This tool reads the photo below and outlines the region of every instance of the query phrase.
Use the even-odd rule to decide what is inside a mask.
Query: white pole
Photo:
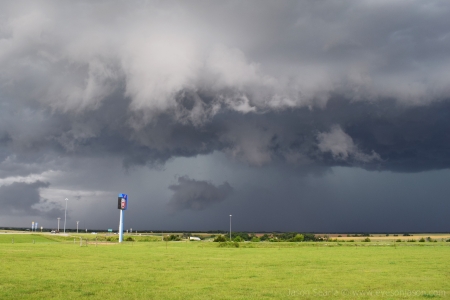
[[[231,240],[231,219],[232,215],[230,215],[230,242]]]
[[[78,227],[79,221],[76,221],[77,225],[77,234],[78,232]]]
[[[68,198],[65,198],[66,204],[65,209],[65,213],[64,228],[64,232],[65,234],[66,224],[66,216],[67,206]]]
[[[120,212],[120,216],[119,229],[119,242],[122,242],[123,240],[123,211],[121,208]]]
[[[60,218],[59,217],[57,218],[58,222],[58,232],[59,234],[59,230],[60,226],[59,227],[60,222]]]

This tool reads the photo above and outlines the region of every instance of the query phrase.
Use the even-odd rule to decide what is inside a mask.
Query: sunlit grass
[[[13,234],[15,235],[7,234],[0,234],[0,244],[11,243],[33,243],[33,241],[36,243],[44,243],[55,242],[55,240],[49,239],[47,236],[38,234]]]
[[[197,242],[170,242],[110,244],[89,245],[80,247],[79,243],[69,243],[71,236],[63,243],[8,243],[6,236],[0,236],[0,258],[1,262],[0,283],[0,299],[32,299],[58,298],[71,299],[79,298],[102,299],[279,299],[285,298],[314,299],[332,294],[334,298],[352,299],[356,298],[367,299],[368,295],[345,295],[346,291],[386,292],[393,291],[423,291],[421,295],[447,298],[450,294],[449,243],[413,243],[401,246],[377,246],[372,243],[349,244],[326,243],[242,243],[240,248],[218,248],[217,243]],[[400,295],[384,299],[413,298],[418,296]],[[432,291],[448,292],[446,297]]]

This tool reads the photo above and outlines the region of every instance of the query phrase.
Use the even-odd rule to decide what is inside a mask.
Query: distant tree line
[[[292,242],[315,241],[322,241],[327,240],[326,238],[314,235],[315,234],[307,233],[288,232],[282,233],[266,233],[262,235],[257,235],[253,233],[241,232],[232,232],[231,237],[232,242],[241,242],[245,241],[260,242]],[[213,235],[215,242],[223,242],[230,241],[229,235]]]

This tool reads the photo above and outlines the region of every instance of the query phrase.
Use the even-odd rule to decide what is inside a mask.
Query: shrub
[[[402,242],[402,240],[401,239],[397,239],[396,242]]]
[[[226,242],[226,238],[222,235],[217,236],[213,241],[216,242]]]
[[[348,240],[347,242],[354,242],[353,238],[352,240]]]
[[[270,238],[268,234],[263,234],[265,235],[261,236],[260,240],[263,241],[271,239]]]
[[[179,235],[172,235],[174,234],[170,235],[170,236],[168,235],[163,238],[165,242],[166,241],[181,241],[181,237],[177,236]]]
[[[418,241],[421,242],[425,242],[425,239],[423,237]]]
[[[301,234],[296,234],[296,236],[291,240],[294,242],[302,242],[304,240],[304,236]]]
[[[412,236],[408,233],[404,233],[403,236]]]
[[[371,241],[369,237],[368,237],[364,239],[363,242],[370,242]]]
[[[416,242],[416,240],[414,239],[408,239],[407,242]]]
[[[303,234],[304,238],[304,241],[316,241],[317,239],[315,235],[313,234],[305,233]]]
[[[234,248],[239,248],[239,243],[235,242],[220,242],[218,246],[219,247],[232,248],[236,247]]]
[[[260,242],[260,239],[258,237],[254,236],[251,241],[254,242]]]
[[[128,237],[124,240],[127,241],[135,241],[132,237]]]
[[[241,236],[237,236],[233,239],[235,240],[233,241],[238,243],[243,241],[242,237]]]
[[[250,235],[248,233],[244,232],[232,232],[232,234],[231,239],[234,240],[238,235],[241,239],[241,241],[246,241],[251,239]]]

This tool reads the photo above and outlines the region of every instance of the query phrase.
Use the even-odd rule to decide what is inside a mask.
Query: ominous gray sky
[[[1,2],[0,8],[0,226],[29,226],[33,220],[46,228],[56,228],[56,217],[64,217],[64,199],[68,198],[68,228],[75,228],[77,219],[82,228],[118,228],[117,193],[129,193],[129,209],[125,215],[125,228],[163,230],[227,230],[231,213],[235,230],[258,231],[450,231],[449,208],[450,122],[450,3],[442,1],[228,1],[224,2],[185,1],[39,1]]]

